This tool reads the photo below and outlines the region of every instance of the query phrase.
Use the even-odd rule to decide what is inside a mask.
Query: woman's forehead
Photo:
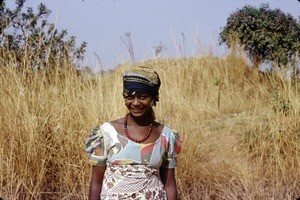
[[[151,94],[142,92],[132,92],[132,93],[128,95],[130,96],[151,96]]]

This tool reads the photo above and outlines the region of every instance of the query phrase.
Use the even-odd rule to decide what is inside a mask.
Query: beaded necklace
[[[127,137],[128,138],[133,141],[137,143],[139,143],[143,142],[149,138],[151,134],[152,128],[152,123],[149,124],[149,129],[147,133],[143,138],[139,140],[132,138],[128,131],[127,126],[127,122],[129,114],[129,112],[125,117],[124,126],[124,130],[125,134]]]

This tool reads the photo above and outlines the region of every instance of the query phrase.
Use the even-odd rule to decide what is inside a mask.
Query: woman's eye
[[[128,100],[132,100],[134,98],[132,96],[128,96],[124,99]]]
[[[140,97],[143,101],[144,100],[149,96],[142,96]]]

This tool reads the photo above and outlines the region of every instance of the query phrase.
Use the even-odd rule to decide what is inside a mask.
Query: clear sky
[[[271,0],[267,1],[257,0],[149,0],[27,0],[25,6],[36,8],[42,1],[52,12],[50,18],[50,22],[55,22],[59,30],[63,29],[67,29],[69,34],[77,37],[77,42],[86,41],[88,45],[84,63],[96,71],[102,66],[103,69],[113,68],[116,64],[120,64],[130,61],[130,55],[123,40],[125,33],[130,33],[136,61],[140,61],[155,58],[154,47],[161,43],[165,48],[160,57],[198,56],[202,56],[211,51],[217,56],[225,53],[225,47],[218,46],[218,35],[221,29],[226,24],[226,20],[231,13],[246,5],[260,6],[263,3],[268,3],[272,9],[279,8],[285,13],[289,13],[297,19],[300,14],[300,3],[296,0]],[[8,6],[13,4],[14,0],[6,0]]]

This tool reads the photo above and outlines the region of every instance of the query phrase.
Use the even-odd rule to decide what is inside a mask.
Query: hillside
[[[300,117],[300,96],[299,83],[286,80],[282,73],[266,74],[260,73],[249,67],[243,56],[231,55],[223,58],[215,58],[211,57],[182,59],[161,59],[151,60],[137,64],[155,67],[161,77],[162,83],[158,105],[154,108],[158,121],[169,125],[177,130],[184,140],[176,172],[179,191],[181,199],[294,199],[300,196]],[[121,74],[129,65],[119,66],[114,71],[100,74],[80,74],[71,68],[58,68],[54,65],[51,72],[14,69],[14,60],[2,61],[0,71],[0,110],[1,114],[0,127],[0,196],[5,199],[87,199],[91,168],[87,161],[87,155],[84,151],[84,144],[88,131],[95,126],[106,121],[125,116],[126,111],[122,96],[122,79]]]

